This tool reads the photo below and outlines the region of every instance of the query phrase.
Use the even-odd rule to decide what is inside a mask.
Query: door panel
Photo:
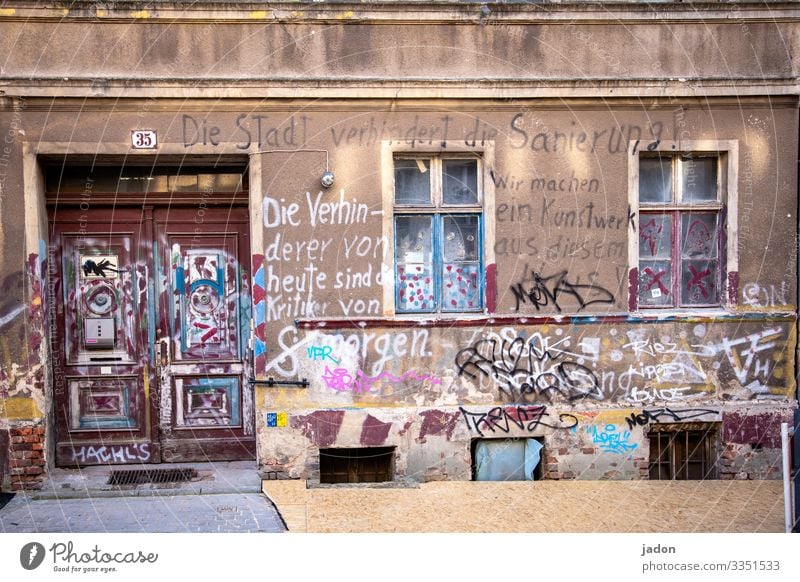
[[[144,207],[140,209],[95,209],[85,212],[59,210],[51,232],[57,266],[51,271],[56,307],[54,366],[56,402],[57,463],[62,466],[115,463],[254,459],[253,398],[246,379],[249,288],[247,273],[241,268],[249,254],[247,213],[245,209],[206,209],[199,223],[196,209]]]
[[[248,278],[242,267],[249,253],[247,213],[244,209],[206,210],[203,215],[202,230],[198,228],[196,209],[172,209],[154,214],[158,244],[166,274],[161,278],[160,301],[157,327],[164,357],[160,358],[159,379],[162,386],[160,428],[163,459],[169,461],[180,461],[198,457],[209,460],[254,459],[253,399],[245,377],[246,366],[245,337],[250,327],[243,308],[249,300]]]
[[[150,365],[145,329],[147,304],[146,284],[147,264],[140,261],[146,253],[141,247],[141,211],[96,211],[92,213],[60,210],[52,228],[51,297],[55,298],[53,370],[56,411],[56,462],[61,466],[152,461],[159,455],[149,403],[150,387],[155,378]]]
[[[239,346],[239,296],[237,234],[197,236],[167,234],[167,242],[171,258],[171,280],[174,320],[171,325],[181,333],[174,347],[174,361],[185,363],[218,360],[242,361]]]

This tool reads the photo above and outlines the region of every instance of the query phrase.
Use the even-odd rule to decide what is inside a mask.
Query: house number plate
[[[157,146],[157,135],[155,130],[146,130],[140,129],[131,131],[131,144],[134,149],[155,149]]]

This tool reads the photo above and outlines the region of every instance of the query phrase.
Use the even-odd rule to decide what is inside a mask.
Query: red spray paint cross
[[[692,287],[697,286],[702,294],[703,298],[708,298],[709,294],[707,289],[703,282],[703,280],[711,274],[711,270],[707,269],[703,271],[697,271],[693,265],[689,265],[688,268],[692,275],[692,277],[687,284],[687,290],[691,291]]]

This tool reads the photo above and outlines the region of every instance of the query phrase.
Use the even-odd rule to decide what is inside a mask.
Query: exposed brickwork
[[[780,449],[754,447],[748,444],[726,443],[718,462],[719,478],[727,480],[779,479],[781,470],[780,459]]]
[[[37,490],[42,488],[46,467],[44,455],[44,438],[45,428],[41,427],[26,427],[9,429],[9,467],[11,486],[11,490]]]
[[[4,486],[10,474],[9,447],[10,442],[7,428],[0,431],[0,489]]]

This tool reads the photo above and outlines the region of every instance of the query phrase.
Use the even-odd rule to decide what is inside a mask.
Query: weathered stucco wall
[[[357,79],[422,81],[479,80],[481,86],[500,80],[564,81],[569,79],[607,81],[675,80],[682,78],[763,80],[793,77],[798,68],[787,48],[797,46],[798,28],[787,21],[763,22],[763,15],[749,7],[734,12],[711,5],[700,22],[696,7],[661,6],[656,23],[651,8],[629,5],[624,13],[570,11],[570,7],[496,6],[485,19],[477,6],[423,7],[419,4],[376,9],[370,6],[316,6],[310,9],[293,4],[258,12],[234,12],[215,20],[202,14],[192,23],[193,10],[183,9],[183,19],[154,9],[83,14],[77,9],[49,20],[27,20],[23,11],[5,16],[0,51],[8,56],[3,75],[22,80],[33,70],[45,86],[57,79],[69,87],[92,79],[94,95],[117,89],[121,79],[135,79],[143,83],[226,79],[236,87],[264,80],[299,82],[321,79],[351,82]],[[438,39],[434,51],[426,39]],[[79,19],[92,18],[92,28]],[[409,22],[409,14],[416,14],[417,22]],[[775,6],[769,17],[781,14]]]
[[[794,323],[736,322],[552,325],[481,329],[417,328],[412,331],[380,328],[363,331],[312,331],[302,334],[301,347],[291,357],[300,376],[312,379],[308,390],[265,388],[256,393],[259,408],[291,411],[287,428],[267,427],[266,417],[257,419],[264,459],[272,470],[313,475],[316,469],[315,447],[397,446],[397,476],[420,480],[470,477],[470,442],[477,437],[545,437],[547,478],[637,478],[650,455],[646,431],[654,423],[721,422],[720,458],[737,460],[719,467],[723,476],[776,477],[780,422],[790,422],[795,385],[789,370],[793,369]]]
[[[797,272],[797,31],[791,5],[774,5],[770,23],[755,5],[733,10],[671,6],[654,19],[649,7],[605,10],[498,6],[488,17],[469,13],[470,7],[424,7],[412,23],[400,7],[274,7],[254,14],[215,4],[130,11],[124,7],[29,8],[23,3],[0,14],[0,51],[6,55],[0,85],[0,427],[11,436],[10,467],[18,483],[39,479],[50,384],[47,323],[53,315],[48,283],[48,240],[40,171],[45,154],[120,164],[129,154],[153,161],[153,152],[131,152],[130,129],[157,130],[160,153],[172,161],[214,153],[249,162],[255,376],[310,380],[309,388],[256,387],[259,465],[286,477],[316,477],[319,447],[397,445],[396,475],[419,480],[470,478],[470,441],[479,436],[543,436],[547,478],[633,479],[646,474],[649,425],[656,423],[714,421],[720,428],[718,473],[722,476],[776,477],[776,428],[796,406],[795,369]],[[637,237],[638,217],[628,195],[632,161],[643,149],[722,141],[736,144],[737,209],[730,300],[719,310],[649,320],[631,312],[629,243]],[[394,317],[391,302],[391,153],[472,152],[483,159],[486,301],[491,310],[471,322],[429,325]],[[532,300],[534,274],[586,290],[543,305]],[[337,181],[328,191],[318,185],[326,160]],[[267,415],[286,412],[286,426],[271,426]]]
[[[32,143],[97,143],[101,152],[116,153],[143,118],[158,130],[164,152],[252,154],[255,190],[252,194],[253,282],[256,375],[311,380],[309,389],[258,388],[256,421],[261,465],[289,476],[313,476],[317,446],[396,445],[398,474],[414,478],[470,478],[470,439],[485,435],[506,436],[496,425],[511,421],[508,436],[545,436],[548,477],[631,478],[641,474],[647,458],[646,422],[628,426],[626,410],[690,408],[689,417],[722,423],[725,447],[758,445],[758,451],[726,452],[741,475],[775,476],[774,423],[789,417],[794,395],[795,240],[784,235],[794,229],[794,166],[796,110],[789,107],[769,109],[756,102],[743,113],[689,102],[661,103],[645,112],[626,106],[597,110],[582,103],[568,109],[534,103],[491,103],[437,110],[429,105],[389,114],[376,103],[304,109],[302,113],[253,104],[235,110],[204,112],[198,103],[189,111],[118,112],[44,113],[44,103],[29,104],[16,117]],[[739,285],[726,322],[697,310],[692,321],[644,321],[628,314],[628,240],[635,235],[638,216],[630,211],[627,185],[632,148],[665,140],[739,140]],[[487,211],[487,293],[497,293],[492,319],[439,328],[399,322],[380,328],[392,308],[385,291],[393,277],[387,235],[386,146],[400,152],[473,151],[484,157],[483,188],[495,201]],[[42,376],[41,321],[42,258],[30,252],[24,269],[8,273],[31,287],[28,308],[7,310],[9,336],[20,344],[3,352],[20,378],[4,376],[6,394],[25,398],[41,412],[45,409]],[[534,271],[544,276],[561,273],[570,284],[585,285],[597,302],[568,293],[547,304],[530,301],[526,294]],[[733,440],[732,418],[763,418],[771,446],[763,446],[751,435]],[[326,158],[325,151],[338,180],[330,191],[317,185]],[[592,421],[596,407],[614,409],[621,422]],[[267,413],[287,412],[288,427],[267,427]],[[20,229],[19,206],[2,217],[4,227]],[[5,182],[19,194],[24,181],[18,170]],[[312,329],[320,318],[339,329]],[[19,244],[5,259],[26,254]],[[29,353],[31,362],[13,358]],[[671,411],[661,421],[677,419]],[[360,320],[372,321],[364,331]]]

